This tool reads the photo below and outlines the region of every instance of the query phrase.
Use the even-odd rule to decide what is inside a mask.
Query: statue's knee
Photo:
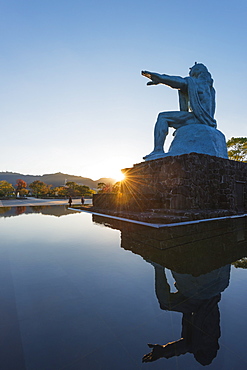
[[[158,116],[157,121],[159,122],[166,123],[167,121],[167,117],[165,113],[159,113]]]

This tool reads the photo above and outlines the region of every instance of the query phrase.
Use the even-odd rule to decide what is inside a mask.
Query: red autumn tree
[[[23,180],[21,179],[17,179],[16,184],[16,190],[19,191],[22,189],[27,187],[27,183]]]
[[[17,192],[18,193],[21,195],[25,195],[29,192],[26,190],[27,184],[24,180],[20,179],[17,179],[15,187],[16,187],[16,188],[15,192],[17,196]]]

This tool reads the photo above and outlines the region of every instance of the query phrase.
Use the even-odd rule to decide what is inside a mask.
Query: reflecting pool
[[[63,206],[0,208],[0,369],[13,370],[29,369],[34,370],[81,369],[90,370],[181,369],[199,369],[204,366],[210,369],[247,369],[246,349],[247,261],[247,218],[213,221],[190,225],[156,229],[96,216],[88,213],[69,210]]]

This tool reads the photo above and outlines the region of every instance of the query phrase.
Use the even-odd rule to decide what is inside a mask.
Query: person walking
[[[72,197],[70,195],[68,203],[71,208],[72,201]]]

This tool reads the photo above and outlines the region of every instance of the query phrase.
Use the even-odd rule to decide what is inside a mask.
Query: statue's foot
[[[149,160],[152,160],[164,157],[166,156],[166,153],[162,150],[158,150],[160,151],[153,151],[149,154],[142,158],[146,161]]]

